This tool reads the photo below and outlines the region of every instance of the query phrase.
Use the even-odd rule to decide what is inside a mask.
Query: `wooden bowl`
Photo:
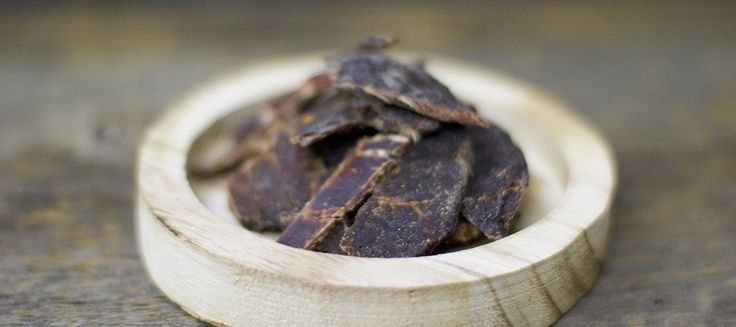
[[[257,65],[216,82],[178,103],[150,127],[141,145],[137,166],[137,232],[140,251],[150,277],[165,294],[193,316],[216,325],[251,326],[386,326],[549,325],[574,305],[594,284],[606,252],[609,229],[609,211],[616,183],[613,154],[600,135],[558,103],[518,83],[479,68],[438,59],[430,60],[428,68],[459,97],[476,105],[481,114],[506,129],[525,153],[530,172],[530,187],[521,208],[521,217],[513,234],[498,241],[455,252],[415,258],[362,258],[312,252],[284,246],[238,225],[227,209],[222,183],[200,183],[188,177],[186,169],[188,155],[193,143],[214,123],[238,109],[292,89],[323,66],[320,58],[312,56]]]

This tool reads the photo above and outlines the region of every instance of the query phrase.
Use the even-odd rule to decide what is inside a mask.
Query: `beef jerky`
[[[318,99],[310,105],[311,109],[302,114],[299,127],[292,141],[304,146],[312,144],[332,135],[362,128],[370,127],[382,133],[395,133],[409,136],[417,142],[421,135],[438,129],[440,125],[438,121],[395,106],[387,105],[370,96],[360,94],[344,92],[329,92]]]
[[[488,126],[470,106],[460,101],[443,85],[429,74],[421,67],[408,67],[390,58],[379,52],[364,52],[357,51],[348,54],[341,58],[337,69],[335,86],[339,89],[348,90],[359,90],[376,97],[388,103],[408,108],[420,114],[445,122],[454,122],[466,125],[483,126]]]
[[[333,170],[342,162],[348,152],[354,148],[359,139],[369,135],[369,131],[362,129],[355,129],[348,132],[335,134],[310,146],[313,150],[323,161],[328,170]]]
[[[297,102],[304,102],[309,100],[333,86],[333,81],[329,74],[322,73],[314,76],[310,78],[303,84],[294,92],[294,96]]]
[[[366,112],[364,118],[364,125],[369,126],[383,133],[395,133],[408,136],[415,142],[419,142],[420,136],[436,130],[442,125],[435,120],[395,106],[388,105],[384,105],[379,107],[373,107],[372,110]]]
[[[316,195],[311,198],[277,241],[293,247],[311,249],[341,221],[351,212],[355,210],[372,190],[378,179],[397,163],[395,158],[401,154],[409,141],[406,137],[395,135],[378,135],[361,140],[320,188]]]
[[[316,191],[326,176],[326,171],[320,160],[311,154],[309,150],[290,143],[287,133],[280,133],[275,144],[272,148],[244,163],[240,170],[231,178],[228,185],[231,209],[244,226],[255,231],[284,229],[291,221],[296,214]]]
[[[309,79],[295,91],[279,97],[269,102],[255,115],[251,112],[243,111],[236,113],[213,126],[211,138],[221,139],[215,147],[210,144],[195,145],[196,149],[189,161],[189,171],[196,176],[210,176],[224,172],[235,167],[244,160],[263,152],[274,144],[277,135],[282,131],[293,129],[294,122],[298,108],[332,85],[331,78],[325,74],[320,74]]]
[[[250,146],[241,150],[239,148],[242,142],[247,142],[251,136],[255,136],[262,126],[260,116],[251,111],[243,111],[218,122],[208,129],[193,145],[187,161],[189,173],[195,176],[205,177],[215,175],[233,169],[239,162],[240,158],[256,154],[256,150],[262,150],[266,147],[254,147]]]
[[[444,129],[424,137],[422,141],[410,148],[400,160],[396,168],[381,181],[372,194],[356,213],[353,225],[348,228],[341,242],[341,248],[350,255],[369,257],[407,257],[427,254],[453,231],[458,223],[462,194],[467,184],[473,159],[470,140],[464,129],[454,126],[449,126]]]
[[[336,254],[347,254],[340,247],[340,242],[345,232],[347,225],[345,221],[338,221],[335,225],[326,235],[316,242],[312,250],[320,252]]]
[[[497,127],[493,126],[485,129],[477,128],[469,130],[473,144],[473,148],[476,158],[473,170],[474,175],[463,200],[463,216],[481,230],[486,237],[492,240],[500,239],[508,234],[510,222],[517,211],[525,189],[528,184],[528,175],[526,163],[520,150],[512,142],[508,134]]]
[[[332,91],[323,94],[314,101],[306,112],[301,115],[298,128],[294,137],[292,137],[292,141],[304,146],[310,145],[331,135],[356,128],[362,125],[364,113],[372,105],[364,99],[367,97],[360,97],[354,94],[343,92]]]
[[[278,114],[273,110],[283,110],[283,107],[270,104],[265,109],[260,111],[259,115],[241,125],[233,134],[233,141],[220,144],[233,144],[225,151],[221,151],[217,154],[210,152],[206,154],[208,165],[202,165],[202,161],[197,165],[192,165],[192,172],[197,175],[202,176],[214,175],[228,170],[235,167],[243,161],[253,157],[265,151],[274,145],[276,138],[280,133],[289,129],[291,125],[292,116],[287,115],[285,111]]]

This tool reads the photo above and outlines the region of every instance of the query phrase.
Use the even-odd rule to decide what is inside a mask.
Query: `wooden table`
[[[172,7],[135,5],[96,7],[43,4],[0,5],[0,325],[195,325],[200,324],[166,299],[149,281],[137,255],[132,224],[133,163],[137,141],[145,125],[166,106],[197,85],[248,62],[301,52],[349,46],[353,41],[372,31],[394,31],[404,39],[403,49],[453,57],[488,66],[531,83],[568,102],[609,136],[618,156],[620,179],[609,258],[594,289],[557,323],[562,326],[614,325],[723,326],[736,325],[736,26],[736,6],[733,2],[648,4],[501,4],[471,3],[395,4],[384,2],[356,6],[334,3],[256,3],[206,7],[191,2]]]

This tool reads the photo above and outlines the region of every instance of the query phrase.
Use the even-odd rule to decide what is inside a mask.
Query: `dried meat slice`
[[[240,111],[218,123],[210,129],[213,135],[202,141],[206,141],[200,146],[196,143],[189,160],[189,170],[193,175],[206,177],[222,173],[235,167],[244,160],[262,153],[274,144],[277,136],[281,131],[293,129],[299,108],[326,89],[332,86],[332,79],[327,74],[320,74],[309,79],[295,91],[276,98],[255,112],[251,111]],[[209,141],[213,139],[218,139],[214,146]]]
[[[351,212],[355,210],[372,190],[377,180],[395,165],[397,157],[402,153],[409,141],[407,137],[396,135],[377,135],[360,141],[324,183],[317,192],[302,209],[294,220],[282,234],[278,240],[280,243],[299,248],[311,249]]]
[[[481,230],[486,237],[492,240],[500,239],[508,234],[510,222],[516,213],[528,182],[528,175],[526,163],[522,153],[519,148],[514,145],[507,133],[497,127],[493,126],[485,129],[477,128],[469,130],[473,143],[473,148],[476,158],[473,170],[473,177],[463,200],[463,216]]]
[[[340,242],[344,234],[347,227],[345,220],[336,222],[334,227],[324,236],[320,240],[316,242],[312,250],[320,252],[346,255],[345,250],[344,252],[340,246]]]
[[[466,125],[480,126],[484,127],[488,124],[479,117],[472,107],[460,101],[443,85],[435,79],[420,66],[415,66],[411,68],[392,59],[379,52],[356,51],[348,54],[341,58],[337,69],[335,86],[339,89],[348,90],[359,90],[376,97],[388,103],[408,108],[420,114],[445,122],[454,122]]]
[[[323,161],[328,170],[333,170],[342,162],[348,152],[354,148],[358,141],[360,139],[369,135],[368,130],[357,129],[346,133],[341,133],[335,134],[314,144],[310,145],[310,147]]]
[[[261,116],[251,110],[244,110],[216,123],[194,142],[187,161],[189,174],[200,177],[207,177],[222,173],[236,167],[241,158],[257,154],[268,147],[255,147],[251,145],[241,148],[243,142],[255,143],[255,139],[249,141],[250,137],[255,137],[262,128]],[[261,140],[265,138],[257,138]]]
[[[293,93],[295,101],[300,102],[295,106],[298,107],[305,102],[310,100],[318,95],[334,86],[334,82],[332,78],[329,74],[325,73],[321,73],[311,77],[306,81]]]
[[[333,135],[366,128],[372,128],[382,133],[392,133],[405,135],[410,137],[417,142],[422,135],[437,129],[441,126],[438,121],[399,107],[384,104],[374,97],[357,93],[339,92],[328,92],[317,99],[310,105],[310,109],[301,115],[300,122],[292,141],[304,146],[311,145]]]
[[[383,106],[373,107],[372,110],[366,112],[364,119],[364,124],[373,128],[383,133],[395,133],[408,136],[415,142],[418,142],[422,135],[432,132],[440,128],[441,124],[436,120],[423,116],[402,108],[390,105],[381,105]]]
[[[355,215],[354,223],[347,230],[341,242],[341,248],[350,255],[368,257],[408,257],[428,254],[455,229],[458,223],[462,195],[468,181],[473,159],[470,140],[464,129],[456,126],[449,126],[444,129],[424,137],[421,142],[409,149],[399,161],[396,168],[381,180],[373,193],[360,208]]]
[[[260,155],[245,162],[243,166],[233,175],[228,184],[230,205],[232,210],[244,226],[251,230],[257,231],[268,230],[280,230],[286,227],[303,206],[316,191],[321,183],[327,176],[326,170],[321,161],[312,154],[309,149],[302,148],[290,142],[286,133],[281,133],[277,138],[276,144],[270,149]]]
[[[331,135],[357,128],[363,125],[363,117],[365,113],[370,107],[371,103],[365,101],[366,97],[360,97],[354,94],[343,92],[332,91],[325,93],[318,97],[300,117],[299,125],[294,136],[291,141],[304,146],[310,145]]]

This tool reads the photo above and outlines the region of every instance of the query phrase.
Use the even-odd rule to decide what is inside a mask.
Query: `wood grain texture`
[[[133,156],[142,128],[164,107],[203,81],[258,58],[344,46],[379,27],[400,34],[406,49],[468,60],[531,82],[564,100],[604,131],[614,145],[620,165],[620,190],[613,208],[613,230],[610,252],[595,288],[558,321],[559,326],[619,325],[728,326],[736,324],[736,219],[736,170],[736,109],[736,43],[736,11],[732,2],[726,2],[493,4],[476,2],[391,5],[385,2],[374,5],[262,3],[205,7],[189,3],[174,7],[142,6],[91,7],[54,4],[3,4],[0,13],[0,254],[0,325],[196,325],[200,323],[169,302],[146,278],[135,248],[132,224]]]

